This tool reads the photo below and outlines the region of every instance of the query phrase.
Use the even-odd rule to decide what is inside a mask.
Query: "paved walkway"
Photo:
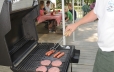
[[[75,45],[76,49],[77,49],[81,50],[81,54],[80,59],[78,64],[73,64],[73,72],[92,72],[94,62],[96,54],[98,47],[96,42],[97,40],[97,32],[96,34],[97,27],[96,29],[97,25],[97,22],[94,22],[90,23],[83,25],[76,29],[78,30],[74,31],[76,32],[76,40],[74,43],[72,40],[72,36],[68,37],[67,38],[67,44],[70,45]],[[12,72],[9,67],[6,67],[0,66],[0,72]],[[56,41],[58,37],[59,38],[60,38],[63,36],[61,35],[54,34],[52,35],[49,34],[49,39],[50,41],[50,36],[53,36],[53,40],[51,41],[55,42],[53,41],[58,42]],[[47,34],[45,34],[42,36],[41,35],[38,37],[42,37],[43,39],[48,39],[46,38]],[[43,42],[45,40],[39,39]],[[47,40],[46,40],[46,42],[51,42]]]

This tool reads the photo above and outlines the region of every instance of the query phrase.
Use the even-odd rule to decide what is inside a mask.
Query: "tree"
[[[85,0],[83,1],[88,5],[96,1],[97,0]],[[61,8],[62,4],[61,6],[62,0],[56,0],[57,2],[57,8]],[[82,3],[83,0],[74,0],[75,3],[73,4],[77,5],[77,2],[81,1],[81,6],[83,2]],[[64,0],[66,6],[69,2],[72,2],[72,0]]]
[[[88,5],[96,1],[97,0],[84,0],[84,2]]]

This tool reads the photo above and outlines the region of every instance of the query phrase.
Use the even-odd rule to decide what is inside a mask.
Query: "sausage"
[[[49,56],[55,52],[55,50],[50,50],[52,51],[48,52],[47,56]]]
[[[65,53],[63,52],[56,57],[58,58],[62,58],[60,57],[64,56]]]
[[[51,50],[47,52],[44,54],[47,56],[49,56],[55,52],[55,50]]]
[[[47,52],[46,51],[45,55],[49,55],[47,54],[51,52],[51,50]]]
[[[46,55],[49,56],[54,53],[53,52],[53,51],[51,51]]]
[[[45,55],[48,55],[48,53],[53,52],[54,54],[55,50],[51,50],[47,52],[46,51]]]
[[[58,53],[54,54],[53,58],[54,56],[54,58],[58,56],[61,52],[56,52]]]
[[[44,54],[46,55],[51,51],[49,51]]]

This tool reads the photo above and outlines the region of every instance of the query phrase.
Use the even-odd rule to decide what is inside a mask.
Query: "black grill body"
[[[48,59],[52,61],[57,59],[52,57],[53,55],[49,57],[45,56],[45,52],[47,52],[50,48],[54,46],[54,43],[38,43],[38,38],[35,25],[35,21],[37,17],[39,14],[39,7],[38,5],[33,7],[22,10],[17,11],[15,12],[11,12],[11,6],[10,2],[7,1],[9,0],[4,0],[2,10],[1,8],[0,19],[0,65],[6,66],[10,66],[12,71],[15,72],[35,72],[36,69],[39,65],[40,67],[40,61],[46,59]],[[80,51],[78,52],[77,53],[74,46],[70,46],[69,45],[70,49],[67,49],[66,46],[58,46],[56,52],[61,51],[65,52],[65,55],[61,58],[59,59],[61,60],[63,64],[59,67],[61,71],[62,72],[67,72],[68,66],[69,66],[70,62],[77,63],[78,63]],[[53,66],[50,65],[46,67],[48,68],[48,69]],[[57,45],[59,45],[58,43]]]
[[[72,56],[72,52],[75,47],[74,46],[70,46],[70,49],[67,49],[64,47],[59,46],[56,51],[56,52],[61,51],[61,52],[65,52],[65,55],[59,59],[55,58],[53,58],[53,55],[49,56],[50,57],[46,56],[45,57],[45,53],[50,50],[48,49],[54,45],[53,43],[47,43],[49,44],[43,43],[42,44],[38,44],[27,56],[18,66],[11,68],[14,72],[15,69],[15,72],[22,72],[20,71],[24,72],[28,71],[29,72],[35,72],[36,68],[39,66],[41,66],[41,63],[39,63],[43,60],[48,60],[52,61],[57,60],[61,60],[62,62],[62,64],[59,68],[61,72],[67,72],[68,67],[70,62],[70,60]],[[47,66],[48,69],[52,67],[54,67],[50,64],[51,65]]]

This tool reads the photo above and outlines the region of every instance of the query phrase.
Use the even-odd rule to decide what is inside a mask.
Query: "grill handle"
[[[71,59],[71,63],[78,63],[79,62],[80,54],[80,50],[78,50],[74,49],[73,52],[72,58]]]

